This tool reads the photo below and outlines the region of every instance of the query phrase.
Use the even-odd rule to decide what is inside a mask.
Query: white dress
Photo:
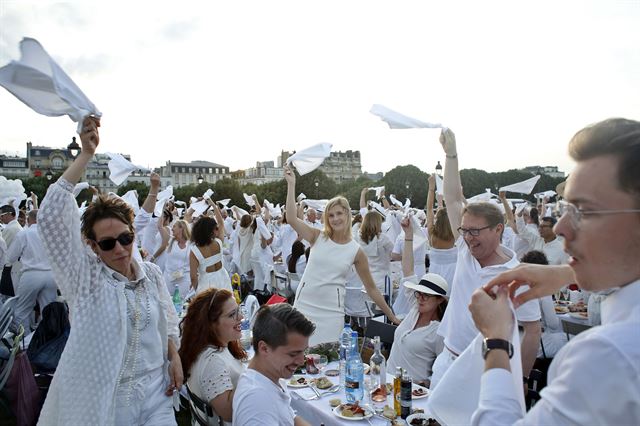
[[[180,248],[179,243],[175,241],[170,243],[164,253],[166,257],[165,266],[163,274],[169,293],[173,295],[176,283],[178,285],[182,299],[190,292],[189,259],[189,254],[191,250],[191,245],[188,241],[184,249]]]
[[[444,278],[450,286],[450,290],[453,282],[453,278],[455,274],[458,253],[458,249],[455,245],[451,248],[447,249],[437,249],[432,247],[429,252],[430,261],[429,272],[437,274]]]
[[[339,335],[344,325],[344,309],[345,288],[348,274],[360,247],[358,243],[352,240],[344,244],[338,244],[320,234],[312,247],[306,268],[296,292],[294,306],[316,325],[316,329],[310,338],[309,345],[313,346],[322,343],[338,341]]]
[[[227,348],[220,350],[210,346],[201,352],[196,361],[191,367],[187,383],[191,392],[200,397],[204,401],[208,402],[227,391],[236,389],[239,377],[246,369],[245,365],[239,360],[234,358]],[[224,422],[224,425],[231,425],[231,422]],[[201,415],[204,419],[205,414],[201,412]]]
[[[232,291],[230,276],[224,267],[222,267],[218,270],[213,272],[207,272],[206,269],[222,261],[222,244],[220,240],[216,238],[215,241],[219,246],[220,252],[212,256],[205,258],[197,246],[192,246],[191,251],[196,257],[198,261],[198,285],[195,293],[198,294],[209,288],[228,289],[226,290]]]

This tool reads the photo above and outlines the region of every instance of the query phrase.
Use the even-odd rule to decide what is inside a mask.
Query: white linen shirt
[[[602,325],[594,327],[574,337],[558,352],[550,366],[547,386],[540,393],[541,398],[523,418],[515,394],[514,384],[509,371],[497,368],[488,370],[482,376],[479,406],[472,418],[472,425],[585,425],[589,424],[640,425],[640,303],[640,279],[614,292],[602,302]]]
[[[51,270],[48,258],[41,239],[38,233],[38,228],[37,224],[33,224],[17,233],[10,248],[7,253],[7,263],[11,264],[15,262],[19,259],[22,265],[21,271],[22,273],[33,270],[36,271],[47,271]]]
[[[124,287],[125,283],[116,279],[83,241],[80,234],[80,219],[73,191],[74,185],[61,178],[49,188],[38,215],[40,236],[47,252],[55,279],[70,308],[72,328],[69,337],[52,382],[39,419],[39,425],[112,425],[115,421],[116,389],[123,366],[127,339],[127,314]],[[179,345],[177,316],[159,269],[156,265],[145,262],[140,265],[143,272],[153,285],[147,286],[153,302],[159,304],[161,308],[157,326],[161,336],[165,378],[167,381],[168,355],[168,338],[172,339],[177,349]]]
[[[282,381],[278,385],[256,370],[250,368],[240,377],[233,399],[233,426],[262,426],[266,425],[293,426],[296,415],[291,406],[291,398],[286,385]]]
[[[464,239],[460,236],[456,242],[458,249],[458,259],[455,274],[451,284],[450,299],[438,332],[444,339],[445,346],[457,354],[461,354],[473,340],[479,332],[474,323],[468,308],[472,294],[476,289],[484,285],[500,273],[516,267],[519,263],[514,252],[504,246],[500,246],[504,253],[511,259],[503,264],[482,267],[472,255]],[[539,320],[541,316],[538,302],[534,300],[521,305],[516,311],[517,320],[526,322]],[[519,291],[525,291],[525,287],[521,287]]]

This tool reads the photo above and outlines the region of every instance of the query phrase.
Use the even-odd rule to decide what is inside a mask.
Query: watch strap
[[[490,350],[499,349],[504,350],[507,352],[510,359],[512,358],[514,353],[513,346],[509,341],[502,339],[485,339],[483,343],[483,357],[485,360]]]

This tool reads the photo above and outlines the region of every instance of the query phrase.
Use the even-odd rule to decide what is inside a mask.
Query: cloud
[[[182,20],[169,23],[160,29],[160,35],[168,41],[174,42],[181,41],[188,39],[190,35],[194,33],[198,27],[198,20],[195,18],[192,19]]]
[[[109,72],[113,67],[114,59],[105,54],[89,55],[84,54],[76,57],[60,59],[56,57],[56,60],[63,69],[70,75],[74,75],[95,76]]]

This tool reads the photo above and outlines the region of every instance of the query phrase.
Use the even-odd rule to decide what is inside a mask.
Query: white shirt
[[[581,424],[640,425],[640,303],[640,279],[613,292],[602,304],[602,326],[596,326],[576,336],[558,352],[550,366],[547,386],[540,392],[541,398],[522,419],[519,404],[513,395],[519,390],[514,389],[510,371],[502,369],[492,369],[485,372],[482,377],[479,406],[472,418],[472,425],[512,424],[523,425],[572,425]]]
[[[51,267],[43,244],[38,232],[37,224],[33,224],[17,233],[12,243],[7,252],[6,263],[12,264],[20,259],[22,266],[22,273],[30,270],[41,271],[50,271]]]
[[[385,277],[390,276],[391,272],[390,268],[391,254],[394,243],[384,234],[380,234],[379,236],[375,236],[369,243],[365,243],[358,234],[355,239],[361,247],[367,257],[371,274],[377,287],[384,293],[385,287]]]
[[[458,249],[458,259],[455,274],[451,286],[450,299],[438,332],[444,339],[445,345],[456,354],[461,354],[473,340],[479,332],[474,323],[468,308],[472,294],[476,289],[484,285],[500,273],[516,267],[519,263],[514,252],[504,246],[500,246],[504,253],[511,258],[504,264],[482,267],[472,255],[464,239],[460,236],[456,242]],[[517,320],[526,322],[539,320],[541,316],[538,302],[534,300],[521,305],[516,311]],[[519,291],[525,291],[525,287],[521,287]]]
[[[0,268],[2,268],[5,264],[7,250],[7,246],[5,241],[4,240],[0,234]]]
[[[2,236],[6,243],[7,247],[11,247],[14,237],[23,229],[16,218],[2,228]]]
[[[528,247],[527,251],[534,250],[542,251],[546,256],[550,265],[568,264],[569,255],[565,253],[561,237],[557,237],[553,240],[547,243],[540,235],[538,229],[532,224],[525,225],[523,218],[516,218],[516,225],[519,233],[518,235],[528,243]]]
[[[555,265],[568,264],[569,260],[569,255],[565,252],[563,243],[561,237],[556,237],[555,239],[549,242],[544,242],[542,250],[545,254],[548,260],[550,265]]]
[[[292,251],[292,247],[293,243],[297,240],[298,236],[297,232],[288,224],[282,224],[279,231],[281,244],[281,252],[283,260],[288,258]]]
[[[414,269],[416,276],[421,277],[426,273],[425,259],[426,255],[426,248],[427,250],[426,244],[419,247],[414,247]],[[402,255],[404,246],[404,232],[401,232],[397,237],[395,241],[392,253]]]
[[[397,366],[404,367],[415,382],[430,379],[432,371],[432,366],[437,356],[443,349],[443,338],[436,333],[441,322],[433,321],[425,326],[414,329],[419,316],[417,301],[414,295],[414,290],[407,288],[403,284],[402,288],[411,307],[408,313],[396,329],[394,335],[394,342],[392,346],[387,365],[387,371],[395,371]],[[420,280],[414,275],[403,279],[403,283],[408,282],[416,283]]]
[[[233,426],[262,426],[266,425],[293,426],[296,415],[290,405],[291,397],[285,384],[281,383],[277,385],[258,371],[249,368],[240,378],[233,399]]]

